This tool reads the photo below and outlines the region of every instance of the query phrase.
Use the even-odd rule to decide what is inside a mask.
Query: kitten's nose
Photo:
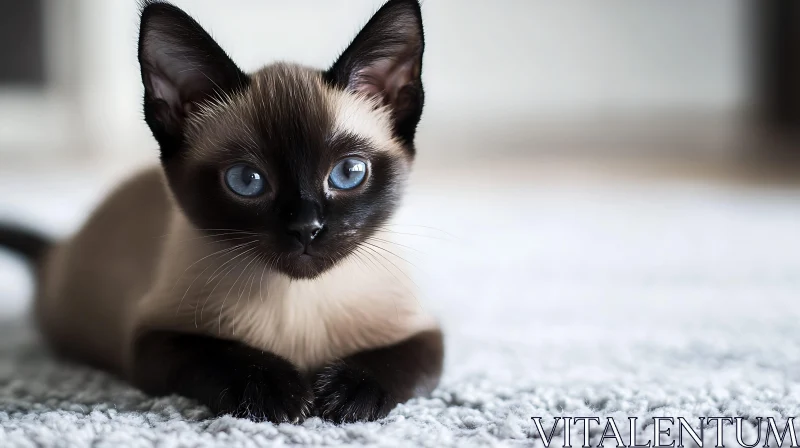
[[[289,232],[293,235],[306,247],[314,240],[323,228],[322,224],[315,220],[313,221],[291,223],[288,227]]]

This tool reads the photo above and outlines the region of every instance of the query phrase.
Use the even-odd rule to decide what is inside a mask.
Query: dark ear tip
[[[188,16],[183,10],[165,0],[139,0],[141,22],[143,23],[153,17],[165,16],[174,19],[179,19]]]
[[[421,10],[421,6],[419,0],[389,0],[383,7],[382,9],[389,10],[393,10],[395,9],[413,14],[416,18],[421,19],[422,15]]]
[[[423,24],[421,6],[419,0],[389,0],[386,4],[375,13],[374,19],[383,22],[388,20],[390,23],[394,23],[401,18],[405,18],[404,23],[412,29],[415,29],[420,38],[423,39]]]
[[[162,0],[139,0],[139,7],[140,15],[143,16],[150,13],[155,9],[163,6],[161,5],[169,5],[168,3]]]
[[[420,1],[418,0],[388,0],[385,4],[386,6],[393,5],[402,5],[407,7],[411,7],[418,10],[420,9]]]

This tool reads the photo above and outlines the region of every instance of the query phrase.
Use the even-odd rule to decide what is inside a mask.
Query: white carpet
[[[103,374],[79,367],[57,364],[43,352],[22,315],[29,290],[22,269],[6,256],[0,263],[0,446],[170,447],[175,446],[261,446],[269,444],[330,444],[398,446],[542,445],[531,417],[542,416],[547,429],[555,416],[614,417],[628,441],[627,416],[640,417],[639,442],[653,438],[651,416],[682,416],[694,423],[698,416],[747,416],[745,439],[753,443],[752,423],[757,416],[778,418],[781,428],[787,419],[800,413],[800,190],[740,189],[681,184],[639,185],[532,183],[522,186],[498,179],[487,181],[491,168],[472,178],[432,178],[412,193],[401,221],[448,231],[409,227],[408,241],[422,252],[414,261],[425,299],[441,317],[447,333],[446,373],[433,397],[401,405],[381,422],[336,426],[314,418],[299,426],[262,424],[229,418],[211,419],[205,409],[182,397],[152,399]],[[87,179],[50,179],[18,186],[31,176],[23,173],[0,180],[0,213],[46,220],[46,227],[63,232],[75,226],[100,192]],[[581,444],[581,430],[573,429],[573,447]],[[592,446],[598,445],[602,428],[592,431]],[[713,446],[714,429],[706,431],[706,446]],[[726,428],[726,446],[734,440],[732,428]],[[559,432],[553,446],[562,446]]]

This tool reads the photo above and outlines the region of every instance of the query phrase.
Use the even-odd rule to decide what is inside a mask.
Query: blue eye
[[[267,186],[265,176],[254,168],[244,164],[237,164],[228,169],[225,175],[225,180],[229,189],[238,195],[246,197],[255,197],[265,192]]]
[[[339,162],[333,169],[329,177],[329,182],[332,187],[343,190],[353,189],[362,183],[366,177],[367,164],[362,160],[357,158],[348,158]]]

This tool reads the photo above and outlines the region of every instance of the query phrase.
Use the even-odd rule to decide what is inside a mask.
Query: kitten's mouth
[[[332,266],[333,261],[326,257],[319,256],[311,249],[307,247],[300,251],[295,252],[283,257],[283,262],[279,263],[279,269],[288,276],[297,279],[312,279],[320,275]]]

